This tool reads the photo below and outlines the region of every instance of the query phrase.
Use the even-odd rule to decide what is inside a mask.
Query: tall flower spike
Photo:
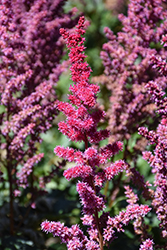
[[[96,101],[96,95],[99,90],[98,86],[89,82],[89,78],[91,70],[87,63],[85,62],[84,45],[83,46],[84,39],[82,36],[85,32],[85,22],[84,17],[81,17],[76,28],[75,32],[71,33],[62,28],[60,31],[65,40],[70,51],[69,55],[71,64],[71,73],[74,84],[68,89],[72,92],[69,96],[70,103],[66,103],[57,101],[57,108],[65,114],[67,118],[65,121],[59,123],[59,129],[73,141],[83,141],[85,144],[85,151],[83,152],[61,146],[57,146],[54,151],[58,156],[76,163],[77,165],[64,171],[64,175],[68,180],[79,177],[82,180],[77,183],[77,189],[83,208],[82,210],[84,215],[83,224],[88,225],[88,237],[83,237],[83,232],[74,236],[71,233],[73,226],[69,229],[60,223],[46,221],[41,224],[42,230],[53,233],[53,235],[59,236],[69,249],[92,249],[103,250],[103,244],[112,238],[113,228],[115,228],[119,231],[123,231],[122,224],[127,225],[130,221],[146,215],[150,210],[147,206],[135,204],[133,208],[134,203],[128,205],[126,212],[122,212],[115,218],[111,218],[103,211],[105,208],[105,201],[104,197],[100,192],[101,187],[103,187],[105,181],[109,180],[122,171],[127,170],[127,166],[124,161],[119,160],[108,166],[108,160],[114,155],[123,149],[123,144],[120,142],[109,144],[101,148],[91,144],[96,143],[98,144],[101,140],[109,136],[109,132],[106,130],[97,131],[97,123],[104,117],[105,113],[99,110]],[[108,232],[103,228],[107,227]],[[99,217],[99,213],[103,214]],[[107,164],[106,169],[104,164]]]
[[[67,46],[70,51],[69,55],[71,66],[70,70],[71,70],[72,79],[75,85],[71,85],[69,89],[72,92],[69,96],[70,103],[64,103],[57,100],[57,108],[61,111],[67,116],[67,120],[59,123],[59,130],[64,134],[74,141],[85,141],[85,137],[91,142],[98,142],[108,137],[109,133],[107,130],[101,131],[97,131],[96,125],[97,125],[96,118],[95,120],[97,110],[96,109],[96,95],[99,91],[99,87],[95,84],[91,84],[89,80],[91,70],[87,62],[84,61],[86,57],[84,53],[85,48],[84,45],[84,41],[85,39],[81,36],[85,33],[85,29],[87,25],[85,21],[84,17],[81,17],[76,28],[75,32],[71,33],[62,28],[60,32],[66,41]],[[104,117],[104,113],[99,111],[99,120]]]

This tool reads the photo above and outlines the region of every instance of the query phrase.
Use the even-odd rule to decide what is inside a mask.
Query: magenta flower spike
[[[123,231],[123,226],[127,225],[132,220],[137,220],[138,217],[144,217],[151,209],[146,205],[138,205],[135,200],[134,204],[130,203],[125,211],[122,211],[116,218],[111,218],[105,210],[105,198],[100,191],[106,181],[111,180],[118,174],[124,170],[128,172],[128,166],[123,160],[119,160],[113,163],[109,163],[109,159],[123,149],[123,143],[119,141],[102,147],[99,146],[99,142],[109,137],[110,133],[107,129],[98,130],[98,123],[103,120],[105,113],[99,109],[97,101],[97,94],[99,91],[99,86],[95,84],[90,83],[89,79],[91,71],[85,59],[84,35],[87,24],[84,17],[80,17],[78,24],[74,32],[70,32],[64,29],[59,30],[65,40],[67,46],[70,51],[69,55],[71,66],[71,78],[74,84],[69,87],[70,94],[68,95],[69,102],[56,101],[57,109],[66,115],[66,120],[58,123],[59,130],[72,141],[84,142],[85,148],[84,152],[67,147],[58,146],[53,150],[57,155],[71,162],[76,162],[75,166],[65,170],[64,175],[67,180],[78,178],[80,179],[77,184],[77,189],[83,209],[82,208],[83,215],[82,220],[84,225],[88,226],[86,237],[78,225],[67,228],[63,223],[44,221],[41,225],[42,230],[47,233],[51,233],[55,236],[60,237],[61,241],[66,244],[69,250],[76,249],[88,250],[92,249],[97,250],[103,250],[104,245],[113,240],[115,231]]]

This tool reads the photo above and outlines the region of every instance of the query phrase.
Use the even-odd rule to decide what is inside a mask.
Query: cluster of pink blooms
[[[18,189],[20,183],[28,185],[28,177],[33,170],[34,165],[39,162],[43,155],[37,153],[37,144],[42,141],[41,134],[46,132],[52,125],[52,121],[57,114],[56,106],[56,97],[54,87],[59,77],[67,63],[60,64],[60,60],[63,54],[64,43],[59,32],[59,26],[71,28],[75,25],[78,19],[75,9],[65,14],[63,10],[64,1],[56,0],[52,1],[48,0],[22,1],[2,0],[0,3],[0,49],[1,53],[0,68],[0,104],[4,110],[0,115],[0,125],[1,129],[0,142],[0,147],[7,152],[5,162],[2,163],[7,170],[9,176],[13,170],[15,174],[7,177],[11,182],[11,196],[13,196],[14,188]],[[18,173],[19,166],[22,166]]]
[[[65,27],[71,29],[78,22],[78,16],[75,9],[67,13],[64,12],[63,7],[66,0],[39,0],[27,1],[19,0],[15,1],[11,0],[0,0],[0,109],[0,127],[1,131],[0,136],[0,150],[4,155],[0,160],[0,173],[3,178],[4,183],[9,183],[10,208],[9,225],[10,234],[14,234],[14,230],[19,230],[18,227],[14,229],[14,196],[20,195],[24,189],[22,187],[32,186],[31,191],[32,195],[29,202],[32,203],[40,190],[38,185],[37,189],[33,184],[37,179],[34,175],[34,170],[35,166],[43,157],[43,153],[39,153],[39,145],[42,141],[41,134],[46,132],[52,125],[53,120],[58,112],[56,108],[56,94],[54,88],[61,74],[66,66],[67,62],[60,64],[60,61],[64,52],[64,42],[59,32],[59,27]],[[1,227],[0,234],[4,234],[5,227]]]
[[[139,133],[143,135],[151,144],[155,144],[155,148],[153,153],[149,151],[143,152],[144,159],[148,161],[152,169],[152,173],[155,174],[155,178],[154,185],[155,189],[153,198],[152,199],[152,205],[156,211],[157,217],[160,222],[160,227],[162,230],[162,235],[165,239],[167,236],[167,191],[166,193],[167,187],[167,153],[166,155],[167,147],[167,97],[165,97],[165,92],[159,89],[157,85],[151,82],[146,86],[151,93],[155,103],[157,104],[158,114],[159,112],[162,116],[161,122],[158,126],[156,131],[150,131],[146,128],[142,127],[139,129]]]
[[[145,242],[144,241],[142,245],[141,245],[139,250],[153,250],[153,243],[154,245],[153,240],[149,239],[148,238]]]
[[[108,27],[104,29],[108,42],[103,45],[103,50],[101,53],[101,57],[104,67],[104,74],[94,78],[93,82],[98,82],[106,86],[110,95],[109,100],[110,104],[107,108],[108,128],[111,132],[109,139],[110,142],[121,140],[129,140],[138,129],[143,121],[149,128],[150,124],[150,118],[155,119],[155,106],[150,101],[150,95],[145,88],[145,86],[150,80],[157,81],[159,86],[164,90],[167,85],[166,73],[167,69],[165,61],[166,61],[167,51],[163,46],[159,46],[162,37],[162,40],[165,45],[167,29],[167,13],[162,0],[137,0],[139,1],[130,0],[128,6],[127,16],[121,14],[118,16],[123,26],[122,30],[115,35]],[[145,141],[143,139],[139,139],[135,147],[142,152],[146,145]],[[157,68],[163,74],[158,73]],[[154,63],[154,67],[150,65]]]
[[[42,222],[41,227],[43,231],[51,233],[55,236],[59,236],[62,242],[66,243],[68,249],[91,249],[102,250],[104,245],[114,239],[115,231],[119,232],[124,231],[123,226],[126,226],[130,221],[134,221],[134,227],[137,227],[138,221],[146,215],[152,209],[145,205],[139,205],[137,202],[138,198],[134,199],[135,195],[126,187],[126,193],[129,199],[129,203],[125,211],[121,211],[116,217],[112,218],[105,211],[105,199],[101,192],[101,189],[106,181],[114,178],[114,176],[123,171],[128,174],[129,172],[129,166],[123,160],[119,160],[113,163],[108,162],[110,158],[123,149],[123,144],[118,141],[100,148],[97,143],[109,136],[109,131],[105,129],[103,130],[97,130],[97,124],[104,118],[105,113],[100,110],[96,101],[97,95],[99,88],[96,84],[91,84],[89,80],[91,69],[85,61],[84,46],[84,40],[83,36],[88,22],[81,16],[74,32],[69,32],[64,29],[59,29],[66,42],[67,46],[70,51],[69,55],[71,66],[71,73],[74,84],[70,86],[69,103],[65,102],[57,101],[57,106],[58,110],[63,112],[67,117],[66,121],[58,122],[59,130],[71,140],[76,141],[83,141],[85,145],[85,152],[67,147],[58,146],[53,150],[57,155],[71,162],[75,162],[76,166],[68,169],[64,171],[64,176],[69,180],[79,177],[81,179],[77,184],[77,188],[83,209],[83,224],[88,226],[87,232],[89,236],[85,236],[82,230],[77,225],[67,228],[63,223],[46,221]]]
[[[156,68],[161,74],[162,75],[167,76],[167,69],[166,58],[164,54],[162,54],[158,56],[154,55],[151,58],[153,64],[153,68]],[[161,44],[164,46],[162,47],[167,47],[167,35],[165,35],[167,34],[163,35],[161,39]]]

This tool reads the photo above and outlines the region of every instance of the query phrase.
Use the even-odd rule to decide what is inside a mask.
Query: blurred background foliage
[[[65,250],[66,246],[60,243],[59,239],[53,237],[42,232],[41,233],[40,224],[44,219],[64,222],[68,227],[76,223],[81,225],[80,217],[81,215],[81,207],[76,190],[76,180],[68,182],[63,176],[63,169],[60,168],[55,175],[46,186],[47,193],[38,198],[36,202],[36,209],[31,208],[26,202],[26,198],[31,194],[28,189],[24,190],[24,195],[16,199],[15,204],[15,221],[24,233],[23,235],[8,236],[0,233],[0,248],[5,250],[14,249],[48,249]],[[90,21],[90,25],[87,30],[85,43],[86,49],[87,60],[93,71],[91,76],[96,76],[102,74],[103,70],[103,66],[100,57],[100,53],[103,44],[107,41],[103,32],[104,27],[109,27],[115,34],[121,30],[121,24],[118,19],[118,14],[122,13],[126,14],[128,1],[124,0],[114,1],[116,0],[91,0],[68,0],[64,8],[68,12],[71,8],[76,7],[79,11],[85,15],[86,19]],[[43,141],[39,146],[39,151],[44,153],[45,157],[35,168],[35,174],[37,177],[42,176],[46,176],[57,163],[64,161],[56,156],[53,151],[56,145],[67,146],[84,150],[84,145],[81,143],[75,143],[70,141],[58,131],[58,121],[65,119],[61,113],[54,121],[53,126],[47,133],[42,135]],[[123,184],[121,185],[119,175],[113,181],[106,184],[102,192],[108,196],[107,209],[114,217],[121,209],[127,205],[124,193]],[[134,250],[139,248],[139,237],[134,234],[131,223],[126,229],[124,234],[119,234],[118,239],[113,242],[112,246],[112,250],[120,249],[125,250]],[[0,183],[0,232],[4,230],[5,227],[7,231],[9,221],[6,216],[8,208],[8,185],[5,183]],[[58,82],[55,90],[59,100],[67,101],[68,88],[71,82],[70,77],[70,71],[66,70],[61,76]],[[136,166],[144,176],[146,180],[153,181],[153,177],[147,162],[143,160],[140,154],[136,162],[131,162],[131,157],[128,158],[130,164]],[[153,235],[157,235],[155,241],[159,241],[160,236],[157,232],[158,221],[151,212],[146,219],[146,223],[148,224]],[[136,133],[128,143],[127,147],[131,155],[136,154],[134,147],[138,133]],[[99,95],[99,102],[107,102],[108,91],[105,86],[101,86],[101,92]],[[119,194],[112,202],[111,195],[115,184],[118,188]],[[113,161],[123,158],[123,151],[120,154],[116,155]],[[65,168],[71,167],[72,163],[66,163]],[[62,60],[68,58],[67,53]],[[123,175],[121,178],[124,179]]]

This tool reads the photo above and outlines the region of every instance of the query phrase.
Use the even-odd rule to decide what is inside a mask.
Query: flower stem
[[[97,208],[95,208],[95,218],[98,231],[99,236],[99,240],[100,250],[103,250],[103,238],[100,227],[98,215]]]
[[[95,219],[98,231],[99,237],[99,242],[100,250],[103,250],[103,238],[100,227],[99,221],[97,208],[95,206],[95,212],[94,216],[95,214]],[[85,142],[84,140],[85,144],[85,149],[89,148],[88,147],[88,140],[86,134],[85,135]],[[93,188],[96,194],[95,186],[92,178],[90,175],[90,180],[92,184]]]

